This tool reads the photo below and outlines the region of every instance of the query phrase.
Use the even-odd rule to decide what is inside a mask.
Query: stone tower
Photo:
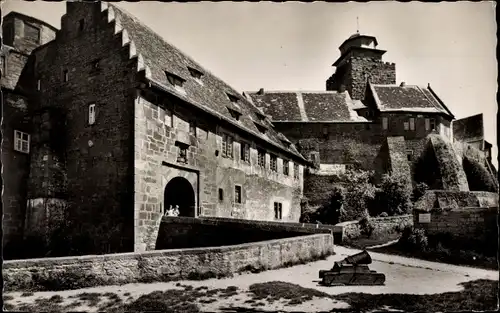
[[[382,62],[382,56],[386,51],[377,49],[378,42],[376,38],[372,36],[363,35],[356,33],[343,42],[339,48],[341,55],[332,65],[336,67],[336,71],[326,82],[326,90],[333,91],[342,91],[347,90],[353,99],[360,100],[364,100],[366,85],[368,78],[372,84],[396,84],[395,63]]]

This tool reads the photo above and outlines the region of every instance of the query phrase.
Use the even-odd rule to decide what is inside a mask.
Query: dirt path
[[[56,292],[37,292],[32,295],[24,296],[19,292],[6,293],[7,303],[18,308],[23,304],[35,304],[35,299],[49,299],[56,295],[62,306],[77,302],[79,293],[98,293],[102,296],[94,296],[94,301],[80,300],[80,304],[70,310],[98,312],[99,304],[109,300],[103,294],[108,293],[108,298],[115,293],[116,302],[129,303],[144,295],[157,291],[177,290],[178,294],[186,296],[186,300],[197,304],[202,310],[213,311],[231,307],[256,308],[272,311],[296,311],[309,312],[328,311],[334,309],[350,308],[348,303],[327,297],[348,293],[379,294],[401,294],[422,295],[458,292],[464,289],[460,284],[480,279],[499,280],[498,272],[426,261],[385,254],[370,252],[373,260],[370,268],[386,275],[386,286],[354,286],[326,287],[318,285],[318,270],[331,268],[333,262],[361,251],[337,246],[335,255],[324,260],[297,266],[254,274],[246,274],[224,279],[213,279],[202,281],[190,281],[142,284],[130,284],[119,286],[108,286]],[[250,290],[252,285],[278,281],[295,285],[305,289],[297,292],[304,293],[319,294],[314,296],[290,303],[286,295],[271,301],[260,299]],[[215,290],[208,296],[192,291],[220,289],[218,294]],[[193,295],[190,299],[187,294]]]

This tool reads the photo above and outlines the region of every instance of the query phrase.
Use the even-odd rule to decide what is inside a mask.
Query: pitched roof
[[[259,109],[238,92],[171,44],[167,43],[164,39],[140,21],[124,10],[109,3],[107,9],[113,11],[115,23],[121,26],[134,46],[143,63],[147,73],[147,78],[156,86],[216,116],[220,117],[239,128],[244,130],[280,149],[293,154],[300,158],[304,159],[293,145],[289,147],[283,144],[270,121],[261,118]],[[181,91],[168,81],[166,73],[172,74],[180,78],[184,81]],[[238,111],[242,114],[238,121],[234,120],[228,107],[233,109],[235,105],[230,98],[238,99],[237,103]],[[265,134],[261,133],[253,121],[260,121],[268,130]],[[193,70],[202,74],[201,78],[192,77]]]
[[[483,139],[484,136],[483,131],[483,114],[476,114],[478,115],[471,116],[453,121],[452,125],[453,129],[453,135],[455,139],[469,141]]]
[[[390,112],[394,111],[436,113],[441,113],[453,117],[453,115],[444,104],[430,88],[431,87],[422,87],[414,85],[406,85],[402,86],[396,85],[379,85],[369,83],[369,87],[374,97],[377,108],[381,111]]]
[[[365,118],[358,115],[355,109],[364,106],[358,101],[353,101],[347,92],[339,93],[335,91],[267,91],[263,92],[246,92],[256,106],[260,107],[267,114],[271,115],[273,121],[280,122],[368,122]]]

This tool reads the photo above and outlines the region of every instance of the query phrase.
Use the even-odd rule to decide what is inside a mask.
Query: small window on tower
[[[80,32],[84,30],[84,19],[80,19],[79,22],[79,30]]]
[[[93,125],[95,122],[96,113],[96,109],[95,104],[90,104],[89,107],[88,117],[88,121],[89,125]]]
[[[41,81],[39,78],[37,81],[37,91],[40,91],[41,89]]]
[[[64,82],[68,82],[69,78],[69,74],[68,70],[64,70],[63,73],[63,80]]]

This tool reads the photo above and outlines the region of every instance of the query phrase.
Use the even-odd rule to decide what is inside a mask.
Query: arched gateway
[[[193,187],[189,181],[185,178],[181,177],[175,177],[168,182],[165,188],[164,193],[164,212],[171,207],[169,206],[175,207],[177,204],[179,207],[179,216],[191,217],[195,217],[195,193]]]

